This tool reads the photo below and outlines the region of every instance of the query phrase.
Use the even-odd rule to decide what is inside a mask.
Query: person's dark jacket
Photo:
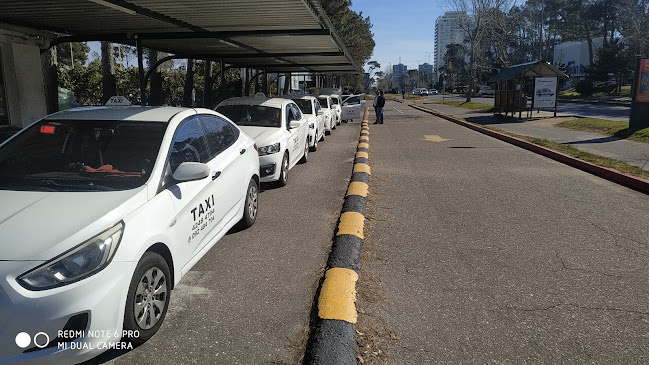
[[[383,95],[379,95],[377,98],[376,108],[377,107],[384,107],[385,105],[385,97]]]

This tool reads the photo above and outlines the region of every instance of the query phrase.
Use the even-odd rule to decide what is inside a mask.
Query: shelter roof
[[[499,73],[493,76],[489,81],[497,81],[512,80],[521,77],[533,77],[556,76],[562,79],[570,78],[565,74],[550,64],[544,61],[534,61],[531,62],[514,65],[504,69]]]
[[[239,67],[265,68],[270,72],[345,72],[362,73],[362,68],[354,62],[338,37],[318,0],[128,0],[2,0],[0,4],[1,22],[30,28],[59,33],[61,37],[52,40],[52,44],[73,41],[107,41],[132,44],[139,40],[142,46],[173,54],[199,59],[222,59],[226,63]]]

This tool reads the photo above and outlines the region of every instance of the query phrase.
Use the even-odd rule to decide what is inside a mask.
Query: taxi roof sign
[[[131,103],[126,97],[122,96],[113,96],[106,102],[105,106],[128,106],[132,105]]]

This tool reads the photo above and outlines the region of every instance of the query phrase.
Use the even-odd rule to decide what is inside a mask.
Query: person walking
[[[383,111],[385,104],[385,98],[382,91],[378,89],[377,93],[377,97],[375,99],[374,104],[376,116],[376,122],[372,124],[383,124]]]

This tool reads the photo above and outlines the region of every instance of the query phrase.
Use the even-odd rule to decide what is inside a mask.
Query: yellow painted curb
[[[357,147],[360,148],[369,148],[369,144],[366,142],[362,142],[360,143],[359,143]]]
[[[370,175],[371,175],[371,170],[369,165],[364,163],[358,163],[356,164],[355,164],[353,169],[353,173],[358,172],[364,172]]]
[[[362,132],[369,134],[369,128],[362,128]]]
[[[357,195],[365,197],[367,197],[369,187],[367,183],[355,181],[350,183],[349,186],[346,196],[353,195]]]
[[[357,314],[355,306],[356,296],[355,284],[358,279],[358,274],[353,270],[342,268],[331,268],[326,272],[324,281],[321,290],[318,302],[318,316],[322,319],[326,319],[343,320],[353,324],[357,323]]]
[[[363,214],[356,212],[346,212],[341,215],[337,233],[336,234],[337,236],[345,234],[353,235],[358,237],[364,240],[363,232],[364,220],[365,218]]]
[[[358,139],[361,141],[369,141],[369,137],[367,136],[362,136]]]
[[[356,158],[364,158],[369,159],[369,156],[367,152],[357,152],[356,154]]]

